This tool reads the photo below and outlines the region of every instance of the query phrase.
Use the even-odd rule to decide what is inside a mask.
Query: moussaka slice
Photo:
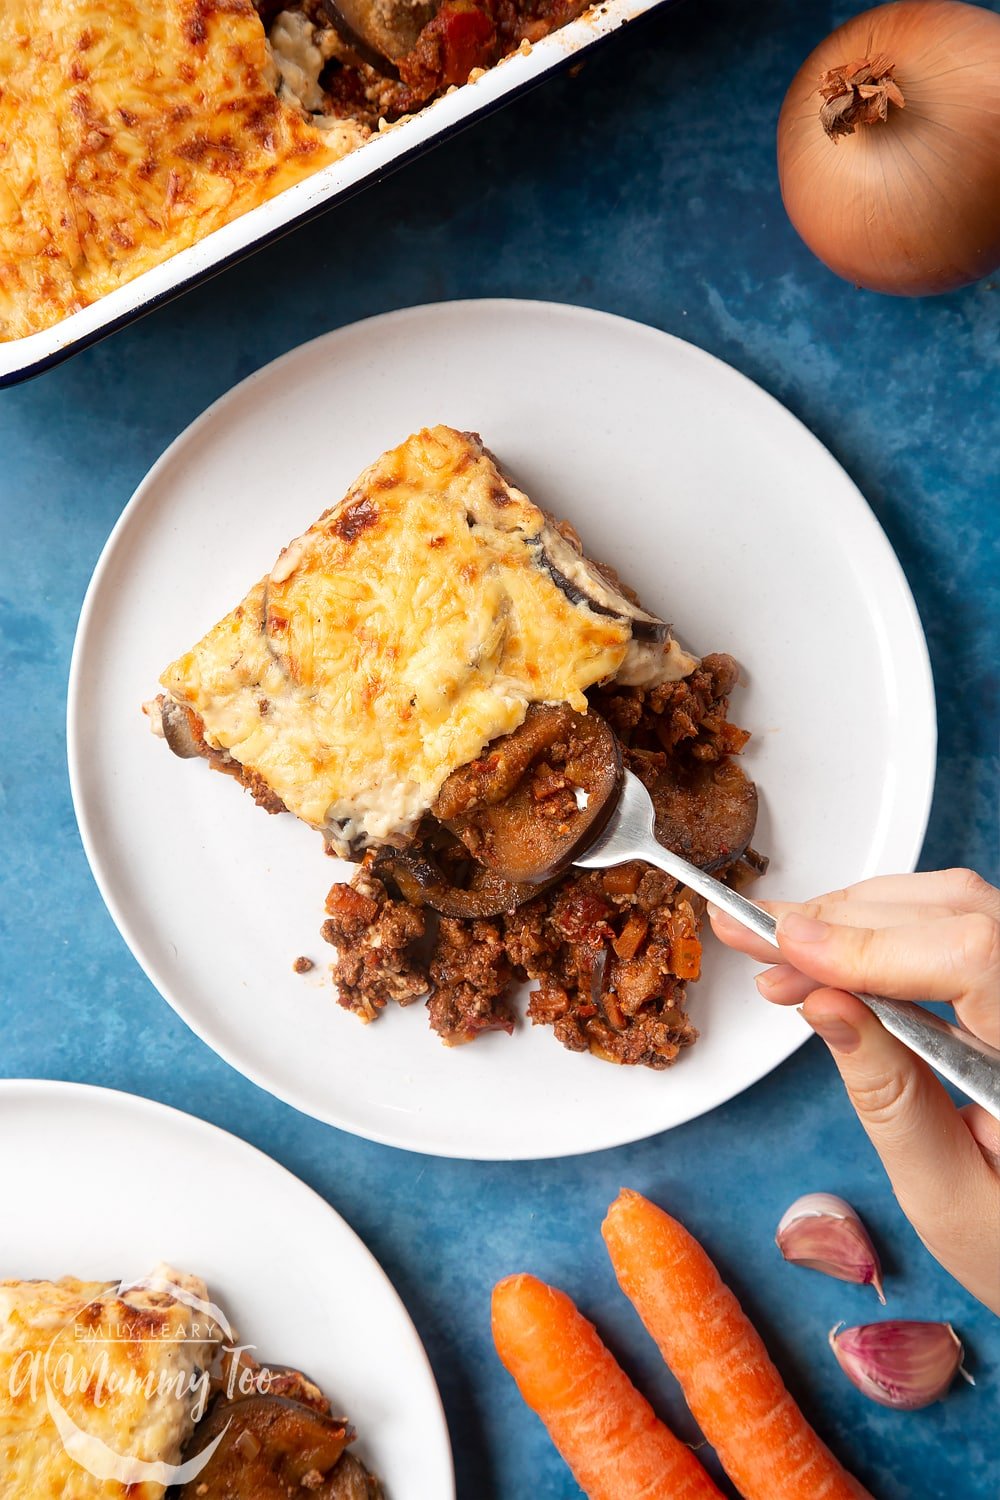
[[[73,1279],[0,1282],[0,1487],[5,1500],[32,1500],[57,1496],[64,1500],[159,1500],[180,1470],[182,1454],[208,1401],[207,1375],[222,1336],[201,1281],[163,1268],[142,1284],[131,1286]]]
[[[140,1283],[126,1284],[64,1278],[57,1281],[0,1281],[0,1492],[5,1500],[160,1500],[168,1493],[177,1500],[231,1500],[237,1496],[320,1495],[335,1500],[383,1500],[380,1482],[349,1449],[357,1434],[310,1377],[290,1366],[260,1364],[242,1344],[200,1279],[161,1266]]]
[[[423,997],[432,1029],[450,1046],[515,1027],[514,985],[535,980],[526,1012],[568,1048],[621,1064],[667,1069],[698,1036],[686,1010],[686,986],[700,974],[701,903],[674,879],[638,860],[603,872],[573,868],[574,854],[612,809],[623,766],[641,779],[652,797],[660,841],[736,886],[767,867],[750,843],[757,817],[757,789],[735,761],[749,734],[727,720],[738,664],[725,653],[691,657],[608,567],[589,561],[572,526],[555,520],[515,486],[477,436],[441,426],[419,432],[368,468],[345,497],[288,547],[236,608],[162,675],[163,694],[145,706],[155,728],[179,756],[202,756],[239,779],[268,811],[288,810],[323,833],[331,850],[358,862],[353,878],[328,891],[322,935],[337,951],[332,969],[339,1005],[372,1022],[392,1000],[406,1006]]]
[[[322,832],[335,852],[355,858],[368,847],[407,842],[452,773],[475,759],[489,743],[518,729],[533,704],[565,704],[585,714],[588,690],[613,681],[640,689],[682,680],[698,665],[674,640],[667,625],[639,607],[609,571],[588,561],[572,528],[557,524],[509,480],[477,436],[441,426],[421,431],[374,462],[343,499],[283,550],[269,573],[200,642],[170,665],[160,679],[165,693],[146,707],[155,728],[180,755],[203,754],[238,777],[270,811],[286,809]]]

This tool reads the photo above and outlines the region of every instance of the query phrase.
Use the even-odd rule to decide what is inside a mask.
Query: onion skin
[[[1000,266],[1000,15],[960,0],[898,0],[852,18],[821,43],[803,65],[789,89],[778,122],[778,169],[783,201],[790,220],[809,248],[835,273],[862,288],[895,295],[921,296],[950,291],[979,279]],[[887,119],[857,126],[852,133],[831,140],[820,119],[820,82],[830,70],[881,54],[891,59],[904,107],[889,103]]]

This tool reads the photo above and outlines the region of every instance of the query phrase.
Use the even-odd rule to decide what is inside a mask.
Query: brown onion
[[[1000,266],[1000,15],[960,0],[898,0],[854,17],[829,36],[808,58],[788,90],[778,122],[778,167],[783,200],[791,221],[810,249],[837,274],[867,289],[899,295],[925,295],[954,289],[982,277]]]

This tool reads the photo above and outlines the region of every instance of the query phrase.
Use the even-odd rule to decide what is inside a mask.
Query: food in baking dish
[[[332,121],[326,130],[275,92],[275,75],[260,19],[249,0],[65,0],[5,0],[0,9],[0,336],[10,340],[45,327],[119,286],[362,142],[367,132],[352,120]]]
[[[395,14],[382,0],[292,0],[289,9],[261,0],[262,16],[248,0],[5,0],[0,5],[0,340],[15,339],[50,326],[362,144],[382,120],[394,121],[526,39],[542,34],[583,9],[575,0],[431,0],[418,6],[399,0],[398,14],[409,22],[384,32],[377,19]]]
[[[581,822],[607,806],[623,762],[640,775],[654,796],[660,837],[698,862],[733,880],[762,864],[749,848],[756,816],[756,790],[731,759],[748,737],[725,717],[737,669],[729,656],[692,657],[609,569],[587,560],[575,531],[543,512],[507,477],[477,436],[441,426],[419,432],[372,464],[342,500],[288,546],[240,604],[162,674],[163,693],[145,706],[154,728],[180,756],[202,756],[240,780],[268,812],[291,811],[322,833],[332,851],[362,864],[353,882],[330,890],[325,935],[339,951],[334,970],[341,1004],[371,1021],[391,998],[405,1004],[426,995],[432,1026],[450,1044],[514,1025],[508,995],[515,977],[540,981],[528,1005],[532,1021],[550,1023],[563,1044],[617,1061],[665,1067],[696,1035],[684,1008],[685,981],[699,974],[698,902],[667,875],[640,864],[590,874],[566,869]],[[505,874],[489,868],[491,844],[502,832],[507,852]],[[528,870],[541,848],[553,873],[540,884]]]
[[[414,112],[443,91],[462,84],[519,47],[526,47],[578,16],[586,9],[588,0],[373,0],[256,0],[268,30],[271,49],[281,76],[279,93],[311,111],[358,120],[376,129],[380,120],[393,121]]]
[[[355,1435],[347,1420],[333,1415],[327,1399],[307,1376],[286,1367],[261,1365],[242,1349],[201,1279],[161,1265],[144,1281],[128,1285],[74,1279],[0,1281],[0,1471],[4,1500],[159,1500],[168,1492],[178,1500],[273,1500],[302,1492],[326,1500],[381,1500],[381,1486],[348,1449]]]

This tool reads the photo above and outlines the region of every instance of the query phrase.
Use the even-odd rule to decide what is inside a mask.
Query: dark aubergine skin
[[[161,722],[164,739],[173,753],[180,758],[192,758],[206,755],[205,742],[198,729],[201,721],[194,711],[161,695],[158,701],[161,713]]]
[[[385,0],[380,4],[367,0],[320,0],[320,8],[324,17],[359,58],[385,76],[398,78],[397,62],[414,48],[424,25],[432,18],[438,7],[437,3],[408,4],[405,0]]]
[[[188,1460],[224,1431],[222,1441],[202,1472],[177,1491],[176,1500],[288,1500],[288,1495],[308,1495],[311,1500],[380,1500],[381,1490],[355,1458],[344,1451],[353,1434],[345,1424],[293,1400],[271,1395],[256,1395],[233,1401],[217,1400],[196,1430]]]
[[[456,885],[428,852],[418,854],[386,847],[376,851],[372,869],[381,881],[390,881],[409,904],[426,907],[444,916],[459,918],[479,918],[511,913],[538,894],[540,887],[536,884],[511,882],[477,865],[466,885]]]
[[[574,605],[584,604],[594,612],[630,624],[634,639],[661,644],[669,638],[671,626],[667,623],[650,616],[628,614],[607,604],[588,593],[564,575],[543,547],[539,547],[538,556],[542,565],[552,580]],[[608,581],[604,580],[609,590],[613,587]]]
[[[330,1477],[327,1489],[320,1492],[321,1500],[384,1500],[384,1493],[380,1484],[353,1454],[345,1453]]]

